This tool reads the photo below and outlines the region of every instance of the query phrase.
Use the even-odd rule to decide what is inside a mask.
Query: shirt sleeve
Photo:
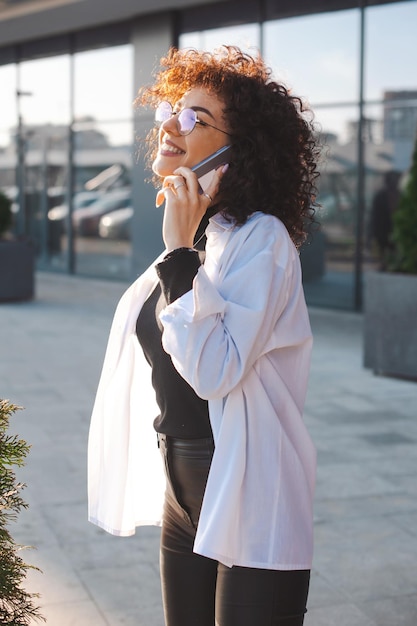
[[[273,347],[290,345],[304,339],[311,330],[292,313],[297,310],[299,299],[303,297],[298,255],[284,227],[276,218],[271,217],[252,226],[242,227],[229,244],[228,256],[230,260],[219,274],[210,276],[203,265],[195,277],[192,290],[162,311],[160,318],[164,327],[163,338],[164,349],[171,355],[174,365],[199,396],[208,400],[226,396],[244,377],[257,359]],[[271,220],[276,220],[277,228]]]
[[[161,288],[164,294],[167,304],[170,304],[190,290],[192,289],[193,280],[201,264],[197,251],[190,249],[180,249],[173,254],[169,254],[155,267],[160,280]]]

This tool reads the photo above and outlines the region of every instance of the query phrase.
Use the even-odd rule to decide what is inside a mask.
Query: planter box
[[[34,249],[30,242],[14,240],[0,240],[0,302],[7,302],[33,299],[34,294]]]
[[[373,369],[374,373],[409,379],[417,381],[417,276],[384,272],[371,272],[366,275],[364,294],[364,366]]]

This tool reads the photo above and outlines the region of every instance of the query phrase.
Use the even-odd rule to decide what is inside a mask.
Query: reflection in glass
[[[379,100],[386,99],[385,92],[414,92],[414,99],[417,99],[417,48],[416,44],[417,2],[408,1],[373,7],[369,7],[366,12],[366,42],[365,59],[366,63],[365,80],[365,95],[368,100]]]
[[[4,150],[10,143],[11,134],[15,128],[17,123],[16,100],[16,66],[13,64],[0,66],[1,103],[0,132],[0,150]]]
[[[63,55],[55,57],[22,62],[18,68],[17,90],[20,95],[16,102],[20,119],[17,132],[19,148],[17,175],[18,181],[18,196],[16,219],[19,234],[28,235],[34,243],[38,258],[42,258],[45,262],[52,247],[51,236],[47,218],[48,210],[63,198],[66,182],[64,173],[66,168],[67,155],[66,151],[69,117],[69,55]]]
[[[260,47],[260,24],[246,24],[244,25],[212,29],[198,32],[182,34],[179,39],[179,46],[182,48],[194,48],[200,50],[212,51],[224,44],[231,45],[237,45],[243,50],[252,53]]]
[[[392,229],[392,215],[398,204],[399,192],[411,162],[412,153],[417,127],[417,76],[415,69],[417,62],[417,48],[415,44],[415,26],[417,22],[417,2],[402,2],[393,4],[368,8],[366,15],[366,72],[365,93],[368,100],[373,99],[380,103],[367,106],[367,115],[379,129],[379,139],[378,158],[376,158],[371,146],[366,146],[366,238],[365,269],[375,268],[386,269],[392,249],[391,233]]]
[[[132,121],[121,121],[113,124],[77,124],[75,136],[75,183],[74,210],[72,221],[75,237],[75,245],[77,264],[77,273],[94,276],[123,279],[128,279],[130,274],[131,230],[133,211],[131,189],[132,145],[126,141],[128,137],[133,137]],[[78,200],[79,206],[75,206]]]
[[[394,99],[384,100],[381,105],[366,107],[366,117],[379,127],[379,141],[372,143],[367,143],[365,149],[366,215],[366,242],[365,269],[379,268],[386,269],[392,247],[391,237],[392,227],[392,216],[398,205],[400,191],[405,182],[408,170],[411,164],[414,142],[417,135],[417,101]]]
[[[131,175],[132,149],[130,145],[116,143],[116,136],[125,137],[132,136],[132,122],[120,122],[116,124],[104,124],[80,123],[75,125],[74,142],[74,165],[72,174],[74,190],[71,226],[75,236],[76,272],[90,276],[113,277],[125,279],[129,277],[130,230],[133,211],[125,224],[120,224],[120,229],[111,228],[104,234],[100,227],[101,217],[113,211],[117,212],[116,221],[120,218],[118,211],[132,206],[131,199]],[[52,236],[49,251],[49,262],[56,269],[65,270],[67,261],[69,241],[68,237],[69,217],[68,192],[58,200],[48,211],[48,227]],[[63,173],[68,179],[68,170]]]
[[[0,66],[1,104],[0,129],[0,189],[4,192],[14,201],[13,209],[15,213],[17,209],[16,200],[17,193],[16,184],[16,136],[17,122],[16,99],[16,67],[13,63],[9,65]]]
[[[20,83],[19,87],[22,91],[31,95],[26,97],[22,97],[20,105],[22,114],[25,124],[36,127],[50,125],[57,125],[68,124],[70,119],[69,75],[70,61],[69,55],[58,56],[22,62],[20,66]]]
[[[75,78],[74,170],[74,210],[72,222],[75,237],[76,273],[92,276],[123,279],[129,279],[130,269],[132,208],[131,193],[131,170],[133,159],[132,87],[133,63],[133,49],[131,45],[125,45],[79,53],[74,56]],[[62,240],[62,249],[66,251],[67,239],[64,233]],[[102,220],[106,216],[107,227],[102,225]]]
[[[354,284],[354,268],[356,248],[356,228],[358,171],[357,162],[358,147],[357,140],[357,111],[355,107],[343,108],[319,108],[315,111],[323,148],[323,160],[320,167],[319,194],[317,200],[320,206],[316,213],[316,218],[320,225],[319,231],[313,233],[309,242],[302,248],[301,255],[303,270],[303,279],[307,298],[310,304],[348,308],[353,308]]]
[[[353,102],[357,99],[358,91],[359,45],[359,10],[342,11],[266,22],[264,26],[264,57],[273,69],[275,76],[299,95],[305,97],[313,104],[322,103]]]
[[[75,85],[75,96],[74,100],[75,118],[78,121],[98,120],[111,121],[122,119],[130,119],[132,114],[133,47],[129,44],[78,53],[74,55]]]

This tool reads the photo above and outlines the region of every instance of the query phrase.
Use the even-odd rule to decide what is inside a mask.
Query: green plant
[[[9,197],[0,190],[0,236],[1,238],[4,234],[10,227],[12,223],[12,209],[11,211],[12,202]]]
[[[393,239],[396,249],[395,257],[392,268],[395,271],[413,274],[417,274],[417,139],[416,141],[411,168],[408,175],[406,185],[401,195],[399,205],[393,217]]]
[[[0,398],[0,624],[14,626],[25,626],[31,623],[33,619],[45,621],[32,601],[39,595],[27,592],[22,585],[28,569],[38,569],[26,564],[18,553],[25,547],[15,543],[7,527],[10,521],[15,521],[20,510],[28,507],[19,494],[25,485],[17,482],[13,466],[22,466],[29,451],[29,445],[23,440],[14,435],[8,434],[9,421],[11,416],[20,408]]]

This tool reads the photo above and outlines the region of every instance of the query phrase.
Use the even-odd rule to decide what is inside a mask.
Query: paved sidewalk
[[[32,303],[0,304],[0,396],[25,407],[12,421],[12,429],[33,445],[26,465],[18,476],[28,484],[22,495],[30,505],[11,530],[15,539],[38,549],[24,553],[25,560],[39,566],[44,573],[31,572],[25,587],[41,594],[40,604],[49,626],[163,626],[158,571],[158,528],[142,528],[133,538],[115,538],[86,522],[86,454],[89,419],[113,311],[125,284],[41,273],[37,277],[37,297]],[[316,505],[316,547],[309,605],[305,626],[417,626],[417,384],[374,376],[362,367],[362,316],[355,314],[314,309],[310,311],[315,340],[312,372],[305,419],[318,450],[318,479]]]

